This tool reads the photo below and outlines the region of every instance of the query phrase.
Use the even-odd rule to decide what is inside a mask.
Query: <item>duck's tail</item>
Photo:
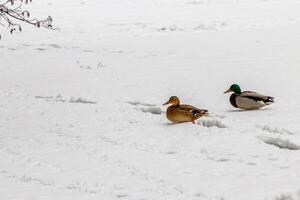
[[[193,113],[197,118],[205,116],[209,116],[208,110],[197,110],[197,112]]]
[[[273,103],[275,103],[275,98],[273,97],[266,97],[268,98],[264,101],[265,103],[265,104],[269,105]]]

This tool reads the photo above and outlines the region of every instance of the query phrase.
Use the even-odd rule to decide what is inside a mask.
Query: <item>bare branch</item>
[[[41,19],[33,18],[32,19],[29,11],[22,8],[22,5],[27,4],[32,2],[32,0],[0,0],[0,25],[5,27],[5,26],[9,28],[11,34],[16,31],[22,31],[22,27],[20,23],[24,23],[32,25],[39,28],[43,27],[44,28],[54,30],[60,30],[57,28],[53,28],[52,24],[53,20],[51,16],[49,16],[45,19],[41,20]],[[0,34],[0,38],[1,40],[1,36]]]

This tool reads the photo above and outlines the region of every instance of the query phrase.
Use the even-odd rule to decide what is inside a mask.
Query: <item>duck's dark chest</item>
[[[232,94],[230,97],[230,101],[231,105],[237,108],[236,98],[239,96],[236,94]]]

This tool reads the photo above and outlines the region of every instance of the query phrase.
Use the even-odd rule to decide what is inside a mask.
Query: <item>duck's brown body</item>
[[[189,122],[193,122],[194,124],[194,121],[203,116],[208,115],[208,111],[206,110],[199,109],[195,107],[188,105],[180,105],[179,99],[176,97],[171,97],[169,101],[163,105],[169,104],[173,104],[172,105],[168,107],[166,114],[167,119],[175,123]]]

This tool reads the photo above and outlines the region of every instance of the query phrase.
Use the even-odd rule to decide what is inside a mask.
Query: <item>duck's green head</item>
[[[241,89],[239,85],[238,84],[235,84],[231,85],[231,86],[228,90],[223,93],[225,94],[226,93],[233,92],[237,94],[241,94]]]

